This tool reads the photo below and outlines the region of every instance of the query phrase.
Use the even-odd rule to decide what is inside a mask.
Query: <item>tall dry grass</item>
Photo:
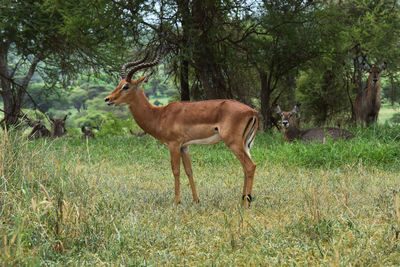
[[[182,205],[173,207],[173,181],[167,149],[150,137],[121,136],[105,137],[88,140],[76,137],[30,141],[23,137],[1,130],[0,135],[0,260],[3,265],[247,265],[400,265],[399,233],[400,229],[399,193],[400,189],[400,172],[398,168],[399,139],[395,129],[378,128],[356,129],[358,138],[348,142],[320,144],[284,143],[279,135],[258,134],[252,153],[257,166],[253,193],[255,200],[250,209],[243,209],[239,203],[243,178],[243,172],[233,154],[221,144],[213,146],[192,146],[191,150],[195,180],[201,200],[199,205],[192,204],[188,181],[182,170]]]

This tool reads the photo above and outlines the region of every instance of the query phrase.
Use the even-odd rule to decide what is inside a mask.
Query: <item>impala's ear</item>
[[[382,70],[386,69],[386,62],[383,62],[380,66],[381,71]]]
[[[63,121],[66,121],[67,117],[67,115],[65,115],[65,118],[64,116]]]
[[[149,73],[151,74],[146,75],[146,76],[143,82],[146,83],[147,83],[147,82],[153,74],[153,72]]]
[[[53,122],[54,122],[54,118],[50,116],[49,115],[49,119]]]
[[[151,74],[145,75],[136,80],[137,88],[139,88],[142,84],[147,82],[152,74],[153,73],[149,73]]]
[[[278,105],[276,105],[275,110],[275,112],[281,116],[282,116],[282,112],[280,106]]]

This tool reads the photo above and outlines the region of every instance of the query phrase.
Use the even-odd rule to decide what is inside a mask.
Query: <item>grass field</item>
[[[382,104],[379,114],[378,119],[378,123],[381,123],[390,122],[390,120],[393,116],[396,113],[400,113],[400,106],[398,105],[392,106],[388,104]]]
[[[197,206],[193,204],[187,178],[181,170],[182,204],[174,207],[173,179],[167,149],[151,137],[122,136],[102,137],[87,141],[77,137],[32,141],[0,131],[0,265],[189,265],[252,266],[263,265],[400,265],[400,169],[400,126],[377,126],[366,129],[352,129],[358,137],[348,142],[320,144],[284,143],[280,134],[259,133],[251,153],[257,165],[253,194],[255,200],[249,209],[243,209],[239,203],[243,181],[243,173],[239,163],[231,152],[222,144],[211,146],[191,146],[191,153],[196,184],[201,201]]]

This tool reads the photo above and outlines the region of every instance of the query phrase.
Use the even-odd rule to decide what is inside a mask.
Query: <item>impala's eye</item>
[[[126,84],[122,87],[122,91],[123,89],[125,91],[129,89],[129,85],[127,84]]]

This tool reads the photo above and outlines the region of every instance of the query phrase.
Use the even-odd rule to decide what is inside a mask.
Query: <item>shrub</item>
[[[121,119],[117,118],[114,114],[110,113],[108,113],[102,123],[101,128],[101,129],[98,135],[100,136],[111,135],[123,135],[130,134],[130,130],[138,127],[132,118],[128,119]]]

